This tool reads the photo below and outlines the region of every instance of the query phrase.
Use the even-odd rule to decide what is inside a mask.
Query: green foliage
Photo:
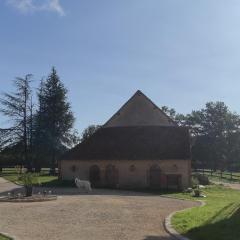
[[[236,169],[240,168],[239,158],[240,160],[240,117],[238,114],[231,112],[223,102],[209,102],[204,106],[206,107],[199,110],[193,111],[189,114],[185,115],[181,114],[176,114],[176,110],[163,106],[162,110],[166,113],[181,126],[189,127],[192,139],[192,147],[193,165],[200,168],[223,169]]]
[[[194,189],[193,192],[193,196],[196,197],[200,197],[201,195],[201,191],[199,187],[198,187]]]
[[[3,93],[3,95],[0,99],[0,112],[4,116],[9,120],[10,126],[8,129],[0,129],[0,148],[11,148],[20,147],[21,150],[18,155],[23,156],[22,162],[26,163],[30,168],[31,162],[29,155],[32,129],[31,128],[32,108],[32,104],[31,99],[32,93],[30,85],[32,76],[30,73],[23,78],[17,77],[13,82],[15,89],[15,93]]]
[[[54,170],[56,163],[56,159],[59,154],[66,150],[66,146],[72,146],[74,138],[72,130],[74,121],[74,119],[69,102],[67,100],[67,91],[56,72],[55,68],[52,68],[52,70],[46,81],[42,81],[40,87],[38,94],[39,106],[36,116],[35,124],[36,124],[35,142],[36,150],[38,154],[40,160],[41,153],[50,156],[51,166]]]
[[[194,159],[202,164],[202,166],[207,166],[213,169],[225,169],[231,165],[232,161],[236,161],[240,156],[239,145],[240,147],[240,134],[239,130],[240,124],[240,118],[237,114],[230,112],[227,106],[222,102],[208,102],[204,108],[198,111],[194,111],[186,117],[186,125],[190,127],[192,134],[196,136],[195,143],[192,150],[193,156]]]
[[[74,181],[63,180],[59,180],[57,176],[51,176],[49,175],[49,171],[48,169],[44,169],[38,174],[32,174],[34,175],[33,184],[34,186],[38,186],[40,184],[45,187],[75,187],[75,185]],[[12,168],[3,168],[3,171],[0,175],[2,177],[9,181],[20,184],[24,184],[21,178],[17,172],[16,169]]]
[[[86,140],[96,132],[101,126],[99,125],[90,125],[85,129],[83,131],[81,141],[82,141]]]
[[[7,237],[1,234],[0,235],[0,240],[12,240],[12,238]]]
[[[32,75],[28,74],[23,78],[18,78],[14,81],[15,93],[4,93],[2,98],[0,98],[0,113],[9,119],[10,128],[6,129],[0,129],[0,157],[1,161],[0,166],[21,164],[27,166],[30,172],[33,167],[38,170],[43,166],[48,166],[51,164],[53,169],[56,164],[56,158],[68,149],[79,142],[78,133],[72,129],[73,125],[74,119],[69,102],[67,100],[67,91],[53,67],[51,72],[46,81],[41,81],[40,87],[38,91],[38,106],[33,108],[31,82]]]
[[[30,187],[34,185],[38,185],[36,184],[40,185],[40,182],[38,177],[40,177],[36,174],[35,174],[28,172],[29,173],[25,173],[21,174],[19,179],[23,184],[24,186],[28,186]]]
[[[176,113],[175,109],[167,107],[168,106],[163,106],[162,105],[161,110],[165,113],[170,117],[173,119],[175,118],[176,114]]]

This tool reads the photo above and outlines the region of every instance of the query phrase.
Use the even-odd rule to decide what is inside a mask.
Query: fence
[[[224,180],[236,182],[240,182],[240,172],[233,172],[219,171],[215,171],[208,169],[195,169],[191,171],[193,172],[191,173],[197,173],[208,176],[214,178],[216,178]]]

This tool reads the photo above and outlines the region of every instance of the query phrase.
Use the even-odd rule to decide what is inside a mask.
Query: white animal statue
[[[80,189],[86,189],[84,190],[88,193],[92,191],[91,185],[89,181],[83,180],[81,180],[77,178],[75,178],[75,182],[76,186]]]

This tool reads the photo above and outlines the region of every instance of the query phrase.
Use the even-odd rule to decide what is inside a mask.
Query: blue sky
[[[208,101],[220,100],[225,102],[231,109],[240,113],[240,0],[203,0],[199,1],[185,0],[37,0],[0,0],[0,91],[12,91],[11,81],[14,77],[32,73],[35,79],[34,86],[38,86],[38,80],[48,75],[52,66],[56,67],[61,79],[69,90],[69,98],[76,117],[76,128],[80,131],[90,124],[103,124],[137,89],[141,90],[159,106],[166,105],[175,108],[178,112],[187,113],[194,109],[199,109]],[[4,125],[4,119],[0,117],[0,124]]]

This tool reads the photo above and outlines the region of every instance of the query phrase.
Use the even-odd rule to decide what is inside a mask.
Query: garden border
[[[191,240],[188,238],[183,236],[178,232],[176,231],[172,225],[171,221],[173,216],[177,213],[194,208],[196,207],[191,207],[189,208],[185,208],[187,209],[180,210],[173,212],[165,218],[164,223],[164,227],[167,232],[173,237],[178,240]],[[206,205],[206,202],[201,200],[197,200],[195,201],[200,202],[200,206],[198,207],[202,207]]]

